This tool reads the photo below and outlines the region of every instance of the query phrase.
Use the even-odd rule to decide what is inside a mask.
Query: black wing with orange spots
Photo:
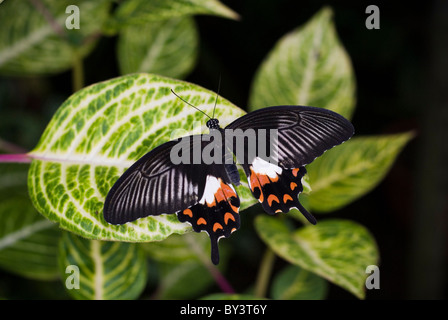
[[[180,222],[187,222],[191,224],[195,232],[205,231],[209,235],[211,242],[211,259],[214,264],[218,264],[219,260],[219,256],[218,243],[219,239],[229,237],[232,233],[240,228],[240,221],[239,212],[240,200],[225,171],[223,165],[208,166],[206,181],[204,191],[198,202],[192,206],[176,213]]]
[[[260,138],[261,129],[267,130],[276,129],[276,152],[263,157],[259,156],[257,148],[254,157],[244,159],[243,167],[248,178],[249,186],[255,198],[257,198],[267,213],[272,214],[279,212],[288,212],[293,208],[298,208],[311,224],[316,224],[316,219],[299,203],[298,196],[303,190],[301,179],[306,172],[304,165],[311,163],[317,157],[321,155],[327,150],[349,139],[354,133],[353,125],[343,117],[336,113],[325,109],[300,106],[280,106],[260,109],[239,118],[227,126],[226,129],[239,129],[244,130],[253,129],[257,136],[257,142]],[[245,141],[245,151],[250,147],[249,142]],[[270,135],[266,133],[266,139],[272,139]]]
[[[306,173],[305,167],[290,169],[282,169],[281,172],[274,176],[261,173],[255,171],[252,165],[243,165],[248,176],[248,180],[249,186],[255,198],[257,198],[266,212],[272,215],[281,212],[286,213],[295,208],[299,210],[311,224],[317,224],[316,218],[304,208],[299,201],[299,195],[303,190],[301,179]]]
[[[199,232],[203,231],[207,232],[211,240],[212,260],[216,265],[219,261],[218,242],[222,237],[228,237],[240,227],[240,221],[239,212],[240,200],[229,178],[224,164],[215,163],[210,165],[195,162],[194,155],[198,150],[202,152],[212,139],[203,137],[207,135],[198,135],[167,142],[154,149],[141,158],[128,169],[117,181],[109,192],[106,198],[103,211],[105,220],[112,224],[123,224],[144,217],[163,214],[177,214],[179,221],[190,223],[194,231]],[[188,150],[189,160],[178,164],[173,164],[170,153],[175,145],[178,150]],[[223,148],[221,144],[217,147]]]

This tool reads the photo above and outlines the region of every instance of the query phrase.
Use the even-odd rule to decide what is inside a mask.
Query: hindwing
[[[199,232],[203,231],[207,232],[211,240],[212,260],[216,265],[219,261],[218,242],[222,237],[228,237],[240,227],[239,209],[240,200],[227,174],[223,159],[217,163],[204,164],[200,158],[197,164],[195,156],[212,143],[218,143],[206,135],[197,135],[168,142],[154,149],[140,159],[119,178],[107,195],[104,207],[104,219],[111,224],[122,224],[151,215],[170,214],[176,213],[179,221],[191,224],[194,231]],[[183,161],[174,165],[172,157],[179,153],[172,154],[173,149],[187,151],[188,155]],[[220,149],[223,158],[225,154],[221,142],[215,147]]]

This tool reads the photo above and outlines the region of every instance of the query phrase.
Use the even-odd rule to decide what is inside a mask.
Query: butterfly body
[[[251,192],[268,214],[288,212],[293,208],[298,208],[311,224],[315,224],[316,220],[300,203],[298,197],[303,190],[301,179],[306,173],[305,165],[311,162],[325,151],[351,137],[354,131],[352,124],[338,114],[324,109],[299,106],[280,106],[260,109],[235,120],[224,128],[220,127],[218,119],[211,118],[206,122],[210,134],[194,135],[167,142],[150,151],[129,168],[117,181],[107,195],[104,207],[104,217],[107,222],[114,224],[122,224],[152,215],[167,214],[176,214],[179,221],[189,223],[196,232],[206,231],[211,240],[211,259],[216,265],[219,261],[218,240],[224,237],[228,237],[240,227],[240,200],[234,187],[241,183],[236,161],[243,167]],[[267,146],[276,146],[267,152],[262,148]]]

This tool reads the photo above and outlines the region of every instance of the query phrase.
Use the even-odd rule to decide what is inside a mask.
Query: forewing
[[[173,164],[171,157],[171,149],[176,146],[185,150],[190,150],[190,157],[193,153],[194,136],[170,141],[159,146],[146,154],[130,167],[115,183],[107,195],[104,206],[104,219],[111,224],[122,224],[151,215],[170,214],[189,207],[198,202],[199,196],[203,193],[206,175],[200,164],[194,164],[194,162]]]
[[[301,180],[306,171],[304,166],[309,163],[329,149],[349,139],[354,133],[354,128],[350,122],[335,112],[320,108],[297,106],[277,106],[257,110],[237,119],[225,128],[234,131],[238,129],[243,131],[243,135],[248,130],[252,130],[257,140],[251,142],[249,136],[239,143],[243,143],[244,157],[238,156],[238,141],[238,137],[232,137],[231,145],[245,171],[248,178],[249,186],[255,198],[259,200],[267,213],[286,212],[293,208],[298,208],[311,224],[315,224],[316,220],[300,203],[298,198],[303,189]],[[260,147],[264,146],[265,150]]]
[[[354,133],[354,129],[352,124],[342,116],[334,112],[320,108],[300,106],[279,106],[275,107],[263,108],[247,114],[228,125],[225,129],[242,129],[240,130],[254,129],[258,141],[262,138],[258,135],[265,130],[268,138],[271,138],[269,129],[277,130],[277,142],[273,141],[267,141],[267,147],[274,143],[278,146],[275,160],[281,167],[291,169],[298,168],[310,163],[317,157],[321,155],[327,150],[349,139]],[[250,147],[254,148],[259,146],[249,145],[245,145],[246,152]],[[258,156],[260,151],[257,149],[254,154]],[[253,159],[249,159],[246,161],[250,164]]]

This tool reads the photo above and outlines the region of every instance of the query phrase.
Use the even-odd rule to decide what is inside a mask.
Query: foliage
[[[0,30],[0,73],[7,75],[42,75],[59,73],[72,68],[76,72],[80,62],[94,50],[100,36],[104,34],[118,37],[116,57],[122,75],[78,90],[58,108],[36,146],[28,155],[32,164],[0,164],[0,268],[24,277],[43,280],[59,278],[64,283],[68,264],[78,266],[81,274],[80,289],[66,290],[74,299],[133,299],[141,297],[146,287],[157,285],[157,298],[247,299],[251,298],[294,299],[324,299],[329,282],[342,287],[361,299],[365,297],[364,285],[366,266],[379,263],[379,254],[374,238],[366,228],[355,221],[319,218],[317,226],[310,226],[296,213],[272,217],[260,212],[255,221],[255,229],[258,236],[274,254],[262,261],[257,282],[261,283],[271,277],[260,270],[270,270],[275,258],[280,257],[288,264],[274,275],[270,293],[264,285],[255,284],[255,292],[233,293],[223,276],[226,272],[226,257],[218,270],[208,261],[209,244],[205,234],[190,234],[191,227],[178,221],[175,215],[153,216],[120,226],[109,225],[102,217],[102,207],[107,192],[124,170],[149,150],[172,138],[173,130],[179,135],[205,130],[203,115],[171,95],[171,88],[185,99],[210,114],[217,94],[197,85],[173,78],[184,78],[194,68],[199,50],[197,29],[192,15],[205,14],[237,19],[239,15],[215,0],[161,1],[127,0],[113,6],[111,0],[77,2],[86,24],[79,30],[54,27],[63,26],[69,1],[40,0],[36,1],[7,1],[1,5],[0,19],[5,27]],[[254,77],[249,102],[249,110],[280,104],[309,105],[332,109],[350,119],[355,111],[355,79],[349,56],[337,37],[330,8],[324,8],[307,23],[281,38],[260,66]],[[311,211],[329,213],[342,208],[369,192],[383,179],[400,151],[412,137],[411,133],[380,136],[359,136],[327,152],[307,167],[309,188],[305,188],[303,201]],[[215,114],[223,125],[244,114],[243,110],[221,97],[217,101]],[[256,204],[242,176],[243,182],[237,189],[244,209]],[[209,290],[214,279],[225,293],[213,293]],[[26,192],[26,173],[28,169],[28,196]],[[233,252],[224,248],[224,257]],[[148,35],[142,40],[141,33]]]

